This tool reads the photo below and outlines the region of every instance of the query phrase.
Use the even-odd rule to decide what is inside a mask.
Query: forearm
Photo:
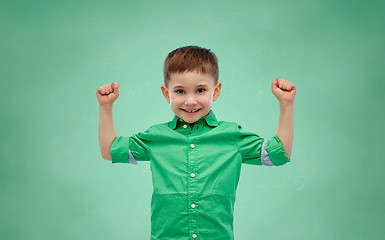
[[[286,156],[290,159],[293,142],[294,132],[293,114],[294,110],[294,103],[281,104],[280,102],[280,110],[279,121],[277,130],[276,134],[277,136],[280,140],[282,144],[285,151]]]
[[[113,111],[112,105],[107,105],[109,106],[99,106],[99,140],[102,157],[105,159],[110,160],[112,159],[110,154],[110,150],[112,143],[116,136],[116,134],[113,121]]]

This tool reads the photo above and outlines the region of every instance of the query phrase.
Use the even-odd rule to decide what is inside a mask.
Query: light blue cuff
[[[129,159],[128,157],[129,161],[129,164],[133,164],[136,165],[137,163],[137,162],[133,156],[130,150],[129,151]]]
[[[274,165],[269,156],[267,150],[266,152],[267,140],[265,137],[262,147],[261,154],[261,163],[266,166],[274,166]]]

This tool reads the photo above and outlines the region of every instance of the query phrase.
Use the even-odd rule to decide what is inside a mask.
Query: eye
[[[175,92],[179,94],[183,94],[185,92],[183,90],[179,89],[175,91]]]
[[[198,94],[199,93],[202,93],[206,91],[204,88],[201,88],[197,89]]]

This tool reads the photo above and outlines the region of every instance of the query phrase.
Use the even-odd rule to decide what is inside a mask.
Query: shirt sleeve
[[[111,145],[110,154],[112,158],[112,163],[126,163],[137,164],[137,161],[149,161],[148,153],[149,133],[147,132],[135,134],[130,137],[119,136],[115,138]]]
[[[276,136],[269,140],[263,138],[256,134],[250,132],[244,131],[240,125],[238,125],[238,135],[237,140],[239,148],[240,153],[242,157],[242,163],[256,165],[275,166],[279,166],[285,164],[291,160],[286,156],[286,155],[283,147],[278,137]]]

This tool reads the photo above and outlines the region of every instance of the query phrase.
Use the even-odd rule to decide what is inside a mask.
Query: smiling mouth
[[[200,110],[202,109],[190,110],[181,109],[185,112],[190,113],[194,113],[199,111]]]

